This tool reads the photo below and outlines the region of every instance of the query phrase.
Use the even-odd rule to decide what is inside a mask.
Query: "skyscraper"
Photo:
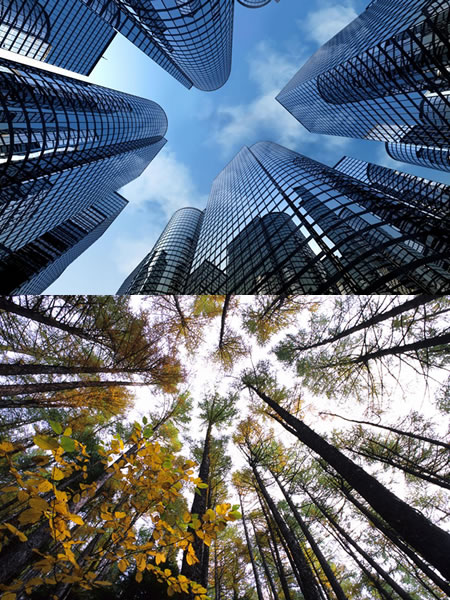
[[[54,65],[84,75],[89,75],[116,34],[112,26],[91,11],[79,0],[13,0],[0,0],[0,48],[9,51]]]
[[[263,142],[242,149],[215,179],[200,227],[198,242],[190,235],[189,252],[194,254],[187,278],[188,261],[184,266],[185,282],[171,288],[170,293],[237,293],[241,294],[290,293],[394,293],[437,292],[450,290],[450,269],[449,208],[450,187],[355,159],[345,158],[332,168],[273,143]],[[155,261],[153,266],[135,270],[132,279],[140,276],[139,284],[146,293],[165,293],[154,285],[154,279],[163,277],[165,263]],[[177,219],[177,235],[166,239],[165,252],[175,254],[188,239],[179,234],[183,229],[183,213]],[[128,280],[128,292],[122,287],[120,293],[143,293]],[[149,256],[157,257],[159,241]]]
[[[296,74],[277,96],[280,103],[311,132],[386,141],[389,155],[400,160],[424,166],[450,171],[449,145],[450,141],[450,8],[448,0],[372,0],[363,13],[319,49]]]
[[[119,289],[118,294],[150,294],[177,293],[184,289],[191,266],[203,219],[203,212],[198,209],[188,207],[180,209],[174,213],[152,250],[127,278]]]
[[[19,292],[25,288],[29,293],[42,291],[40,282],[45,281],[45,287],[78,255],[103,232],[124,207],[126,201],[115,192],[140,174],[164,145],[167,120],[164,111],[153,102],[17,62],[0,59],[0,106],[2,110],[2,129],[0,145],[0,269],[1,293]]]

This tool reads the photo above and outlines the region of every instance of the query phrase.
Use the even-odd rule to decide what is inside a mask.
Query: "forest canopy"
[[[450,597],[450,535],[448,530],[450,477],[448,418],[450,410],[449,360],[449,296],[75,296],[0,296],[0,600],[100,600],[104,599],[257,600],[436,600]]]

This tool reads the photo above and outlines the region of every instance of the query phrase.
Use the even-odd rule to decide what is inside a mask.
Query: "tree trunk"
[[[366,329],[405,312],[412,309],[417,308],[435,299],[436,297],[422,294],[416,296],[412,299],[387,311],[371,317],[354,326],[342,331],[335,335],[315,343],[302,346],[297,346],[294,350],[301,351],[307,351],[328,344],[333,343],[356,332]]]
[[[252,469],[260,491],[265,500],[278,527],[288,546],[298,571],[300,579],[299,583],[305,600],[320,600],[320,596],[314,576],[309,565],[307,557],[305,556],[301,547],[297,542],[294,534],[287,526],[280,514],[272,498],[268,493],[255,465],[251,464]]]
[[[415,439],[446,448],[450,450],[450,444],[431,438],[417,434],[391,427],[366,421],[361,421],[347,418],[337,414],[328,412],[321,412],[320,414],[330,415],[344,420],[350,422],[367,425],[379,428],[386,430]]]
[[[14,376],[40,374],[59,374],[108,373],[112,374],[121,373],[141,373],[149,371],[145,368],[119,367],[84,366],[52,365],[46,364],[14,363],[0,363],[0,376]]]
[[[273,552],[274,561],[277,566],[278,574],[285,598],[285,600],[292,600],[286,576],[280,554],[278,549],[277,542],[274,531],[262,499],[259,493],[257,492],[258,497],[261,507],[263,513],[265,518],[272,543],[273,547],[272,554]]]
[[[336,521],[324,507],[314,499],[315,504],[336,530],[350,545],[354,547],[357,551],[375,570],[402,599],[403,600],[414,600],[400,585],[396,583],[394,579],[361,547]]]
[[[22,384],[0,385],[0,397],[5,396],[25,395],[37,393],[55,392],[69,390],[84,388],[103,388],[121,386],[144,386],[149,384],[143,383],[138,383],[130,381],[81,381],[67,382],[45,383]],[[1,400],[0,404],[0,408],[14,407],[21,406],[20,401],[14,402]],[[27,406],[26,400],[22,406]]]
[[[253,571],[258,599],[259,600],[264,600],[264,597],[262,593],[261,585],[258,572],[256,566],[248,532],[247,526],[245,518],[244,509],[242,498],[240,492],[238,491],[241,508],[242,520],[247,546],[248,551]]]
[[[398,537],[395,531],[381,521],[381,519],[372,513],[350,493],[344,488],[340,488],[349,501],[378,529],[424,573],[436,585],[450,597],[450,584],[443,580],[413,551]]]
[[[218,345],[219,349],[222,348],[223,339],[225,331],[225,326],[227,313],[229,305],[231,298],[231,294],[226,294],[222,310],[221,319],[221,324],[219,338],[219,343]]]
[[[181,573],[189,579],[207,587],[207,581],[203,581],[204,575],[208,573],[208,564],[205,565],[204,552],[207,547],[201,539],[194,534],[194,539],[192,545],[199,562],[192,565],[188,564],[186,559],[187,553],[185,552],[183,558]],[[203,446],[202,460],[199,469],[199,477],[204,484],[209,482],[210,468],[210,450],[212,423],[209,422]],[[208,488],[204,489],[199,489],[199,493],[195,494],[191,509],[191,514],[204,515],[207,509]]]
[[[270,471],[275,479],[291,509],[295,518],[318,560],[320,565],[332,588],[338,600],[348,600],[348,599],[336,578],[327,560],[324,556],[306,524],[286,490],[275,473],[274,474],[270,468]]]
[[[446,577],[450,579],[450,565],[448,559],[450,552],[450,535],[435,525],[420,513],[399,498],[355,463],[310,428],[279,405],[263,392],[251,384],[247,384],[264,402],[282,418],[281,424],[290,431],[295,433],[296,437],[322,458],[334,469],[369,503],[382,518],[402,536],[404,540],[414,548]]]
[[[272,594],[274,600],[279,600],[274,580],[272,575],[270,571],[257,534],[254,522],[250,519],[259,553],[265,574],[271,590]]]
[[[94,342],[100,342],[97,336],[86,330],[63,323],[52,317],[46,316],[35,310],[16,304],[8,296],[0,296],[0,309],[10,313],[13,313],[27,318],[36,322],[56,328],[81,338]]]

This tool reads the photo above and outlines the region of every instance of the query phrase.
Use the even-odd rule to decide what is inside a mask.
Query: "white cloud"
[[[256,82],[258,94],[254,99],[245,104],[225,105],[219,106],[216,110],[215,120],[216,124],[212,136],[212,141],[220,146],[225,156],[230,156],[238,151],[242,145],[249,145],[265,139],[292,147],[297,147],[299,142],[312,141],[316,137],[311,134],[290,115],[275,99],[280,90],[295,73],[302,62],[302,58],[291,54],[282,54],[272,48],[265,42],[260,42],[249,60],[249,78]]]
[[[188,206],[204,208],[207,201],[207,196],[200,193],[187,166],[179,160],[173,151],[163,148],[139,178],[135,180],[120,190],[121,194],[130,201],[123,215],[124,220],[130,218],[134,224],[134,229],[124,228],[115,236],[114,243],[115,248],[113,254],[117,270],[124,275],[128,275],[151,250],[173,213],[180,208]],[[142,217],[136,227],[136,212],[142,213]]]
[[[309,13],[304,21],[298,21],[300,28],[308,38],[316,42],[321,45],[327,41],[357,17],[357,12],[350,2],[339,4],[326,2],[323,7],[315,11]]]

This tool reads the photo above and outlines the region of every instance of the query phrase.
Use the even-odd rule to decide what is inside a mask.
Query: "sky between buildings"
[[[364,141],[309,133],[275,100],[275,96],[315,50],[363,11],[369,0],[274,0],[261,9],[247,9],[236,3],[235,7],[232,68],[229,80],[221,89],[211,92],[188,90],[123,37],[119,33],[89,78],[92,82],[157,101],[168,115],[167,144],[141,176],[120,191],[131,202],[99,241],[78,258],[45,293],[50,294],[84,293],[89,294],[114,294],[125,278],[151,249],[174,211],[185,206],[205,207],[213,179],[243,146],[266,140],[273,141],[332,166],[344,155],[353,156],[447,183],[449,178],[442,172],[399,163],[388,157],[381,142]]]

